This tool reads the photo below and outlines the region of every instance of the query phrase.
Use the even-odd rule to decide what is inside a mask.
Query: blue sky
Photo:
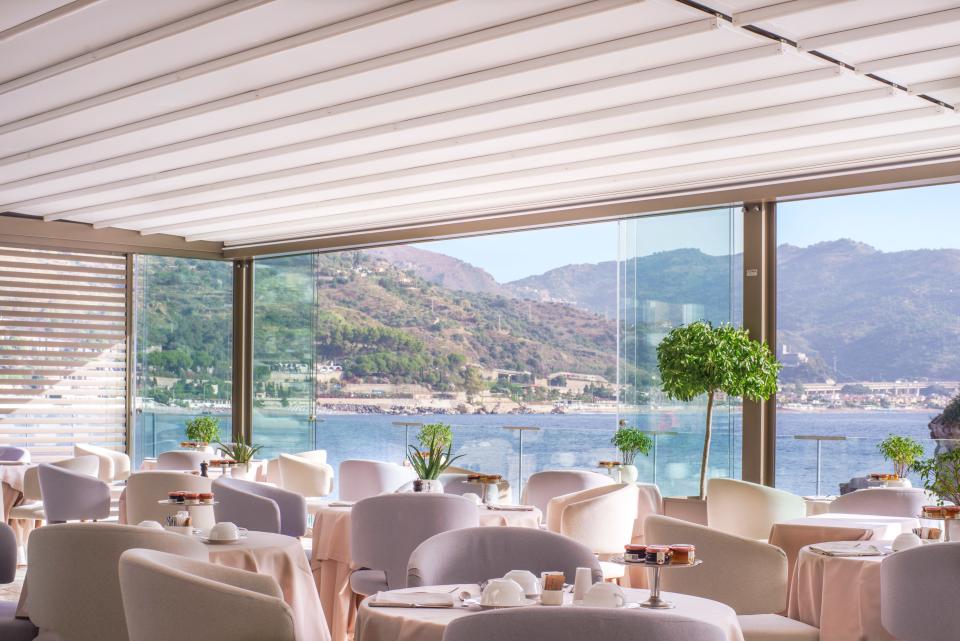
[[[955,184],[803,201],[780,204],[778,212],[778,242],[806,246],[826,240],[849,238],[869,244],[883,251],[898,251],[923,248],[960,248],[960,184]],[[607,222],[567,227],[425,243],[423,248],[453,256],[486,270],[502,283],[573,263],[593,263],[617,259],[617,222]],[[658,217],[649,219],[650,235],[643,239],[644,254],[683,246],[700,248],[708,253],[718,254],[727,252],[727,237],[722,224],[709,226],[691,225],[681,217]]]

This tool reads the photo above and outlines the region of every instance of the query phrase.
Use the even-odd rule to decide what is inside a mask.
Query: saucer
[[[463,601],[465,606],[477,606],[484,610],[506,609],[520,607],[529,607],[538,603],[535,599],[524,599],[523,603],[512,605],[484,605],[477,599],[467,599]]]

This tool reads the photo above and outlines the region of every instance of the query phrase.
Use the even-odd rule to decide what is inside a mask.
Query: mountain
[[[510,290],[499,283],[487,272],[464,261],[442,254],[407,245],[394,246],[365,250],[364,254],[389,262],[405,270],[409,270],[424,280],[451,290],[458,290],[467,292],[511,296]]]

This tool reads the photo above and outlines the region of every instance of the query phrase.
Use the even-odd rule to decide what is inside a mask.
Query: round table
[[[360,605],[354,641],[441,641],[447,624],[458,618],[480,612],[479,608],[458,607],[447,609],[383,608],[369,606],[370,597]],[[728,606],[715,601],[687,595],[670,593],[668,599],[676,605],[675,609],[662,611],[654,610],[644,610],[649,613],[666,612],[707,622],[717,626],[722,630],[727,641],[743,641],[743,636],[735,611]],[[458,586],[448,585],[415,588],[394,591],[398,593],[431,591],[441,593],[448,593]],[[649,597],[649,590],[624,589],[628,602],[643,602]],[[480,593],[477,585],[466,585],[458,587],[476,594]],[[569,607],[573,595],[565,594],[565,607]],[[529,606],[534,607],[551,607],[547,606]]]
[[[799,550],[788,607],[788,617],[820,628],[820,641],[893,641],[893,637],[882,627],[880,620],[880,566],[884,556],[856,557],[828,556],[812,551],[808,545]],[[890,543],[881,541],[870,541],[878,546]]]
[[[292,609],[297,641],[330,641],[330,635],[307,559],[299,539],[278,534],[250,531],[246,537],[235,543],[225,544],[206,544],[211,562],[217,564],[272,576],[279,583],[285,601]]]

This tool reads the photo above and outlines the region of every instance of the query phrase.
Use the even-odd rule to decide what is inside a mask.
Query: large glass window
[[[960,434],[929,425],[960,386],[960,298],[957,294],[960,281],[960,185],[949,185],[780,204],[777,212],[778,240],[778,355],[783,364],[777,421],[777,486],[800,494],[816,493],[819,461],[820,494],[837,494],[840,483],[875,472],[892,473],[894,468],[879,455],[877,444],[890,434],[906,435],[923,442],[929,455],[937,445],[930,438],[960,438]]]
[[[315,386],[318,379],[325,381],[329,378],[330,364],[315,367],[316,282],[317,253],[258,260],[254,268],[254,324],[253,377],[254,381],[253,442],[264,447],[259,457],[274,457],[280,452],[299,452],[313,449],[316,441]]]
[[[220,420],[222,440],[229,440],[231,435],[232,333],[232,263],[225,261],[213,261],[143,255],[137,257],[135,265],[136,377],[136,424],[134,456],[138,465],[143,459],[177,447],[185,439],[184,422],[200,414],[212,414]]]
[[[699,491],[700,457],[703,447],[706,413],[705,398],[686,403],[675,402],[662,394],[655,348],[671,329],[703,319],[717,325],[723,323],[740,324],[742,316],[741,266],[742,262],[742,208],[730,208],[646,217],[620,222],[619,303],[620,338],[619,381],[622,401],[621,414],[629,423],[649,432],[656,442],[652,455],[636,460],[641,480],[658,483],[666,496],[696,495]],[[724,399],[715,406],[708,476],[740,477],[741,424],[739,399]]]

